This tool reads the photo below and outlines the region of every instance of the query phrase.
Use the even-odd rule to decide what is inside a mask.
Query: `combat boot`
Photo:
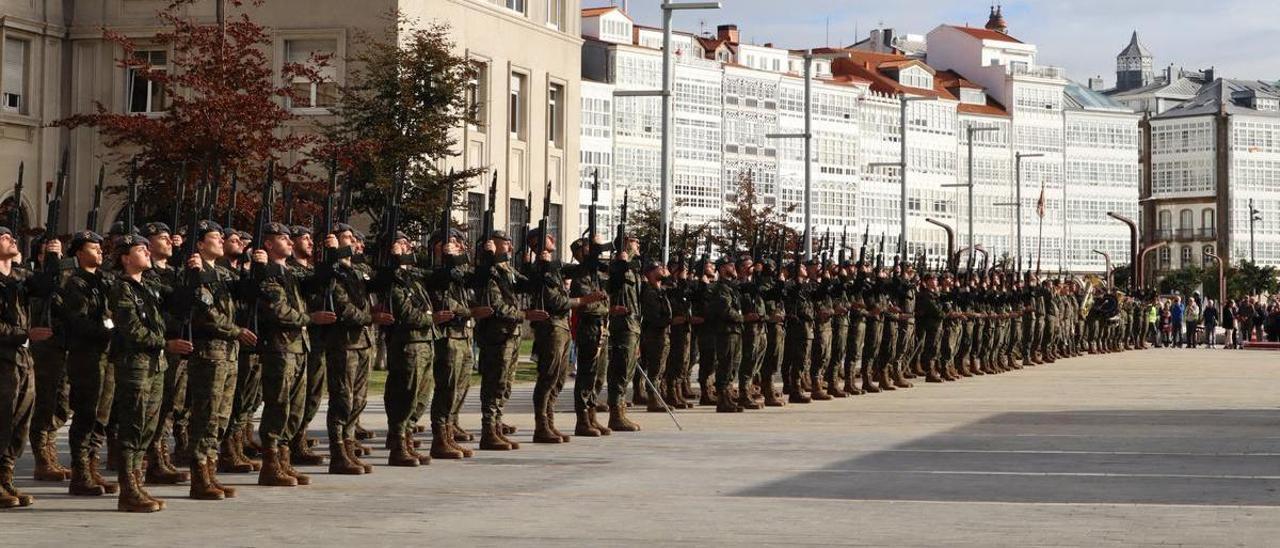
[[[166,503],[164,499],[157,498],[149,493],[143,480],[144,471],[140,468],[136,468],[131,471],[140,495],[145,499],[158,505],[160,512],[166,509]]]
[[[159,444],[159,455],[161,459],[161,463],[162,469],[178,478],[179,484],[190,480],[187,472],[178,470],[173,461],[167,440],[162,439]]]
[[[345,440],[343,446],[351,463],[362,468],[364,474],[370,474],[373,470],[373,466],[363,461],[356,452],[357,442],[353,439],[349,440]]]
[[[353,456],[358,457],[367,456],[372,454],[372,449],[368,446],[362,443],[357,439],[350,439],[348,444]]]
[[[508,433],[502,422],[500,420],[495,428],[495,432],[500,439],[508,445],[509,445],[511,450],[517,450],[520,448],[520,444],[516,441],[508,437]],[[516,427],[510,427],[511,433],[514,433]]]
[[[936,361],[931,360],[927,365],[925,369],[926,371],[925,377],[927,383],[940,383],[945,382],[944,376],[939,371],[940,368]]]
[[[893,383],[896,388],[904,389],[913,387],[913,384],[904,379],[903,375],[902,368],[893,368]]]
[[[189,492],[189,497],[196,500],[222,500],[225,498],[223,492],[212,485],[208,476],[208,468],[205,462],[202,460],[193,460],[190,465],[191,475],[191,486]]]
[[[763,404],[757,401],[751,394],[750,390],[741,390],[735,404],[739,410],[757,410],[763,408]]]
[[[355,440],[367,440],[371,439],[375,437],[373,432],[366,429],[357,423],[355,427]]]
[[[576,419],[575,428],[575,435],[582,437],[599,437],[603,434],[593,427],[588,411],[584,410],[579,410],[575,412]]]
[[[58,456],[47,434],[38,440],[39,446],[33,443],[33,456],[35,460],[35,466],[33,472],[33,477],[37,481],[61,482],[70,478],[70,471],[62,467],[58,462]]]
[[[569,443],[572,437],[558,430],[555,423],[555,399],[553,395],[551,402],[547,406],[547,410],[545,414],[547,425],[550,428],[551,432],[560,437],[563,443]]]
[[[351,461],[343,440],[331,438],[329,446],[330,452],[329,466],[328,470],[330,474],[341,475],[359,475],[364,474],[364,467],[358,465]]]
[[[540,413],[535,416],[535,429],[533,435],[533,442],[541,444],[556,444],[563,443],[562,438],[551,429],[546,418],[545,414]]]
[[[875,378],[877,386],[879,387],[881,391],[890,391],[897,390],[890,378],[890,375],[887,367],[884,368],[879,368],[875,373]]]
[[[620,401],[619,404],[610,406],[610,416],[608,426],[611,431],[626,432],[635,432],[640,430],[640,426],[632,421],[626,416],[625,407]]]
[[[218,478],[216,472],[218,464],[216,457],[210,457],[205,463],[205,468],[207,472],[209,483],[215,488],[223,492],[225,498],[235,498],[237,492],[236,488],[222,484]]]
[[[452,438],[454,442],[470,442],[474,440],[474,436],[465,430],[458,424],[455,422],[451,424]]]
[[[641,384],[637,382],[633,382],[633,389],[632,402],[636,405],[649,405],[649,398],[646,390],[642,389]]]
[[[307,433],[303,432],[295,436],[292,441],[289,453],[292,465],[323,465],[325,461],[323,456],[313,452],[308,441]]]
[[[684,378],[679,381],[679,385],[678,389],[684,400],[691,400],[699,397],[699,394],[693,389],[690,378]]]
[[[297,482],[295,478],[285,473],[279,461],[280,457],[279,451],[273,448],[265,447],[263,453],[262,467],[259,473],[258,485],[272,487],[293,487],[297,486]]]
[[[291,449],[286,445],[278,446],[278,463],[284,473],[294,478],[299,486],[311,485],[310,476],[302,473],[298,471],[293,467],[291,459]]]
[[[854,380],[854,376],[850,373],[845,376],[844,384],[842,388],[842,392],[849,396],[856,396],[865,394],[862,390],[858,389]]]
[[[393,432],[388,432],[387,437],[387,442],[389,450],[387,465],[391,466],[406,467],[416,467],[420,465],[419,459],[414,455],[409,452],[410,444],[405,435]],[[482,437],[481,446],[483,450],[484,447],[484,437]],[[491,427],[485,430],[487,436]]]
[[[414,434],[411,428],[410,432],[405,434],[406,440],[411,443],[406,443],[406,451],[417,459],[420,465],[429,465],[431,461],[431,457],[427,454],[418,452],[416,446],[419,441],[414,439]]]
[[[235,444],[235,435],[231,435],[224,437],[219,446],[218,459],[218,471],[224,473],[246,473],[254,471],[249,463],[245,462],[237,464],[237,460],[235,452],[232,446]]]
[[[118,463],[117,473],[121,490],[117,503],[117,511],[133,513],[152,513],[160,511],[160,505],[144,496],[141,491],[134,472],[122,463]]]
[[[702,383],[700,387],[699,405],[706,406],[715,405],[716,401],[712,393],[712,388],[709,383]]]
[[[716,410],[717,413],[734,413],[742,411],[742,408],[736,405],[732,397],[731,390],[725,389],[718,394]]]
[[[7,497],[16,500],[16,506],[24,507],[31,506],[35,500],[32,496],[24,494],[17,490],[13,483],[14,475],[14,471],[12,465],[8,465],[0,468],[0,499]],[[6,505],[5,501],[0,501],[0,508],[12,507]]]
[[[600,432],[600,436],[611,436],[612,430],[598,421],[597,413],[599,413],[594,406],[587,409],[588,418],[592,428]]]
[[[812,392],[810,394],[810,399],[814,401],[827,401],[833,399],[831,395],[826,392],[823,380],[815,375],[811,377]]]
[[[19,499],[5,492],[0,491],[0,509],[7,509],[19,507],[20,503]]]
[[[646,404],[646,411],[652,413],[661,413],[666,411],[666,409],[663,405],[664,402],[656,393],[651,395],[647,396]]]
[[[862,367],[860,376],[862,381],[861,384],[861,391],[866,394],[872,394],[882,392],[873,382],[874,373],[867,367]]]
[[[156,442],[148,451],[146,460],[145,483],[155,485],[175,485],[189,480],[188,475],[170,467],[166,467],[166,459],[161,442]]]
[[[105,488],[94,480],[93,475],[89,470],[89,463],[87,459],[77,459],[72,461],[72,472],[71,481],[68,493],[73,496],[103,496],[106,492]]]
[[[456,449],[462,452],[464,458],[470,458],[474,456],[474,451],[470,448],[462,444],[459,440],[459,436],[453,432],[459,427],[456,424],[448,426],[450,434],[446,436],[446,442]]]
[[[778,393],[774,388],[773,381],[771,377],[762,380],[762,386],[761,390],[764,400],[764,407],[780,407],[785,406],[785,402],[780,399]]]
[[[508,451],[512,449],[510,445],[501,437],[499,430],[500,426],[490,423],[486,423],[482,425],[481,438],[479,444],[479,449],[482,450]],[[393,458],[395,454],[393,451]]]
[[[118,484],[108,481],[101,475],[99,470],[100,466],[99,462],[99,458],[95,452],[90,454],[88,471],[93,482],[101,486],[106,494],[114,494],[118,492],[119,488]]]
[[[433,422],[432,427],[432,441],[429,454],[434,459],[444,459],[453,460],[465,458],[461,449],[455,447],[448,438],[450,434],[449,429],[447,425],[439,425]]]

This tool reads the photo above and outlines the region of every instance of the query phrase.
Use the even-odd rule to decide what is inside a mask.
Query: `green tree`
[[[1232,298],[1237,298],[1264,293],[1274,294],[1280,291],[1280,284],[1277,280],[1277,271],[1275,267],[1268,266],[1264,267],[1249,261],[1242,261],[1238,266],[1228,271],[1228,295]]]
[[[630,198],[627,231],[639,240],[642,256],[660,260],[663,229],[661,221],[660,197],[647,189]],[[672,258],[698,256],[702,251],[699,247],[699,243],[705,241],[705,235],[709,233],[709,225],[705,223],[694,225],[689,224],[682,209],[684,205],[684,200],[673,200],[669,227],[671,231],[670,242]]]
[[[457,53],[448,25],[441,23],[424,24],[396,13],[389,16],[391,23],[383,34],[356,33],[353,51],[346,64],[353,67],[333,109],[339,121],[324,130],[329,145],[317,151],[317,155],[338,156],[353,185],[352,210],[370,215],[379,223],[389,189],[397,176],[403,175],[405,182],[401,210],[406,230],[419,231],[436,224],[449,186],[454,187],[456,203],[462,203],[468,183],[485,173],[486,167],[445,172],[442,160],[462,154],[454,130],[469,123],[477,123],[477,106],[467,99],[477,70],[472,62]]]

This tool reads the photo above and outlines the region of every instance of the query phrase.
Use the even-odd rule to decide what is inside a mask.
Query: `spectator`
[[[1255,298],[1253,305],[1253,332],[1254,340],[1259,341],[1267,340],[1264,336],[1264,332],[1266,328],[1267,318],[1267,309],[1262,298]]]
[[[1170,317],[1172,325],[1172,342],[1175,347],[1181,347],[1183,342],[1182,336],[1183,326],[1183,320],[1184,308],[1180,296],[1173,296],[1173,303],[1170,308]]]
[[[1236,303],[1229,298],[1225,303],[1222,309],[1222,325],[1224,329],[1224,348],[1228,349],[1239,348],[1239,343],[1236,339]]]
[[[1173,325],[1171,313],[1171,305],[1167,301],[1161,304],[1160,315],[1160,346],[1165,347],[1170,347],[1173,343]]]
[[[1206,303],[1202,313],[1202,320],[1204,327],[1204,331],[1205,343],[1208,348],[1215,348],[1216,344],[1216,330],[1218,322],[1218,308],[1212,299],[1206,299]]]
[[[1197,330],[1199,326],[1201,318],[1201,311],[1198,302],[1193,299],[1189,299],[1183,312],[1183,316],[1185,324],[1185,339],[1187,348],[1195,348],[1197,344]]]

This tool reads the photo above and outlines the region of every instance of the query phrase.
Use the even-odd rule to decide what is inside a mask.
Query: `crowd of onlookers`
[[[1157,304],[1149,309],[1147,321],[1153,344],[1159,347],[1195,348],[1199,345],[1215,349],[1218,345],[1218,328],[1222,330],[1222,347],[1229,349],[1242,349],[1245,342],[1256,341],[1280,342],[1280,297],[1253,296],[1237,299],[1229,299],[1222,303],[1194,294],[1189,296],[1174,295],[1158,299]]]

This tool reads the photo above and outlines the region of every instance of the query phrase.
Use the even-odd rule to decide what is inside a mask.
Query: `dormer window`
[[[1261,111],[1272,111],[1270,112],[1280,111],[1280,100],[1263,97],[1255,97],[1253,103],[1253,109]]]
[[[960,93],[961,102],[965,104],[980,105],[985,105],[987,101],[985,92],[979,89],[961,88]]]
[[[911,67],[899,71],[899,83],[908,87],[923,89],[931,89],[934,87],[932,75],[927,71],[918,67]]]

